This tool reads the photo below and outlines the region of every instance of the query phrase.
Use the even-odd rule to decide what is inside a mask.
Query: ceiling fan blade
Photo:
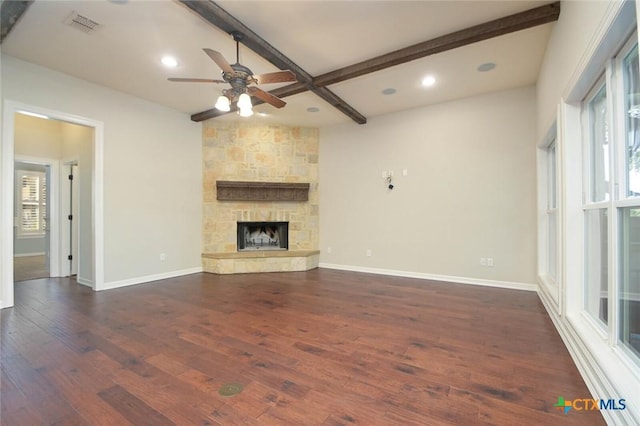
[[[292,82],[297,81],[295,74],[289,70],[284,70],[275,72],[252,76],[257,80],[258,84],[278,83],[283,82]]]
[[[275,96],[256,87],[248,87],[247,90],[249,94],[277,108],[283,108],[287,103],[283,101],[279,98]]]
[[[224,57],[221,53],[208,48],[203,48],[206,54],[218,65],[222,71],[229,73],[233,73],[234,71],[231,66]]]
[[[212,83],[227,83],[223,80],[211,79],[190,78],[189,78],[168,78],[169,81],[178,82],[193,82]]]

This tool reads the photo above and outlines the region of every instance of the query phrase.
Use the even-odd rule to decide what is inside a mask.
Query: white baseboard
[[[45,255],[45,252],[37,252],[35,253],[30,253],[14,254],[14,258],[26,257],[30,257],[41,256]]]
[[[463,284],[477,285],[502,288],[530,291],[537,291],[537,284],[513,282],[491,280],[463,277],[404,271],[376,268],[324,263],[320,262],[319,267],[323,268],[376,274],[383,275],[439,281],[451,282]]]
[[[87,286],[93,289],[94,285],[94,282],[91,280],[89,280],[76,276],[76,282],[79,284]]]
[[[118,288],[160,280],[198,273],[203,271],[203,267],[196,267],[192,268],[151,275],[124,280],[104,283],[103,287],[95,290],[106,290]]]

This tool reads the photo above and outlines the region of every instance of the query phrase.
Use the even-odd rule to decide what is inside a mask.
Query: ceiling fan
[[[168,78],[169,81],[178,82],[219,83],[228,83],[232,88],[224,89],[216,104],[216,108],[222,111],[230,111],[231,103],[236,102],[241,116],[250,116],[252,112],[251,95],[277,108],[285,107],[286,103],[279,98],[261,89],[249,84],[265,84],[297,81],[295,74],[289,70],[285,70],[263,74],[256,75],[247,67],[239,63],[239,42],[243,39],[243,35],[237,31],[231,33],[236,43],[236,63],[230,65],[220,52],[207,48],[202,49],[222,70],[222,79],[180,78]]]

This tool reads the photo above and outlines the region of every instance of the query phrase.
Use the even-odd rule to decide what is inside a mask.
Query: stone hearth
[[[208,254],[204,253],[202,256],[204,271],[219,274],[251,273],[262,272],[279,272],[302,271],[317,268],[319,261],[319,250],[311,250],[307,251],[262,251]]]

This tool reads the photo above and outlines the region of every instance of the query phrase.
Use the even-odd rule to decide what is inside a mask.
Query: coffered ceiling
[[[547,5],[552,2],[530,1],[395,1],[220,1],[212,4],[279,54],[300,68],[310,79],[292,90],[289,83],[259,85],[264,90],[285,93],[287,105],[279,110],[267,104],[257,105],[250,120],[320,127],[342,123],[362,122],[375,116],[479,94],[535,84],[555,16],[527,24],[528,28],[489,38],[354,77],[323,84],[319,77],[397,51],[493,21]],[[225,84],[168,82],[167,77],[186,77],[220,79],[220,69],[201,49],[208,48],[218,51],[231,63],[235,62],[236,46],[227,29],[214,25],[200,9],[210,9],[210,2],[117,0],[107,1],[37,1],[30,5],[1,43],[2,53],[182,111],[197,120],[208,117]],[[258,75],[279,70],[273,63],[241,44],[239,61]],[[65,23],[74,11],[100,25],[88,33]],[[179,62],[175,68],[167,68],[160,63],[164,55],[172,55]],[[421,83],[425,76],[434,76],[435,84],[426,88]],[[212,118],[218,120],[240,119],[235,113]],[[477,68],[486,63],[496,64],[492,70],[481,72]],[[3,23],[6,13],[5,0],[3,4]]]

